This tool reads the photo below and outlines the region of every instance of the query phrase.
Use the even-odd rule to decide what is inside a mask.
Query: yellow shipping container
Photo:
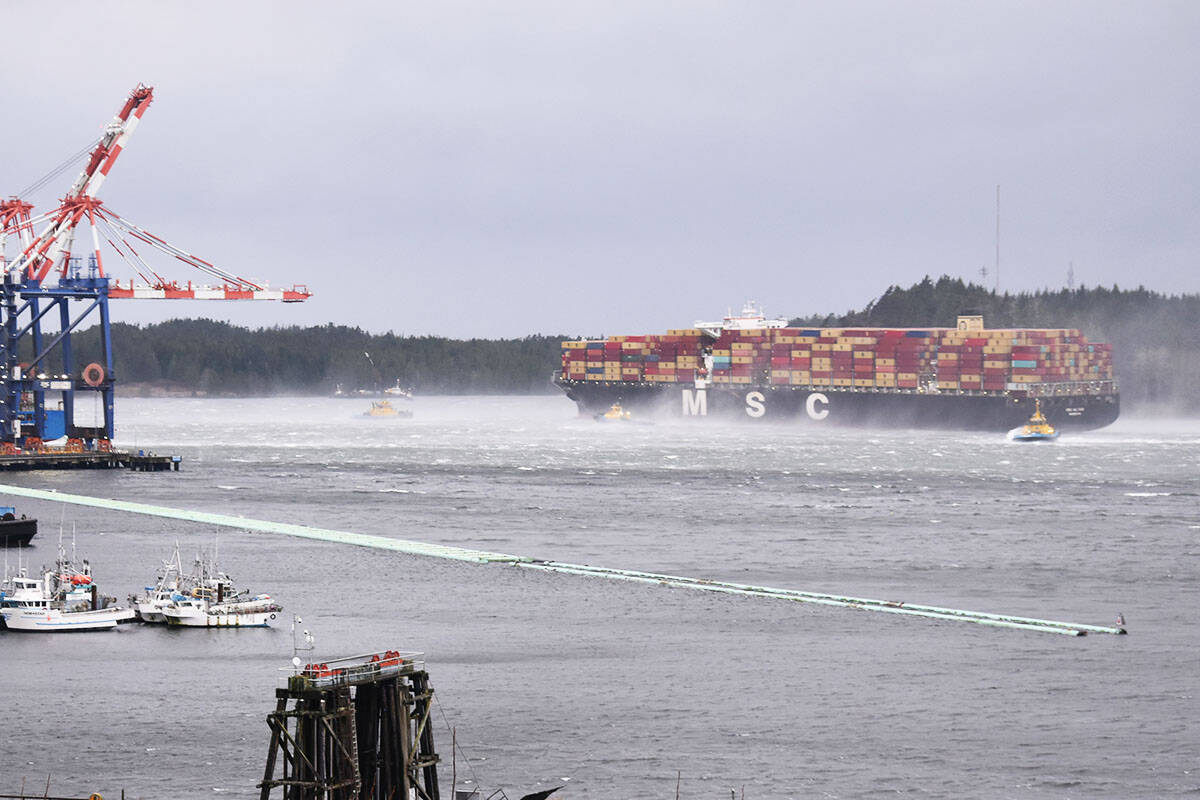
[[[842,387],[849,387],[853,385],[853,379],[847,378],[832,378],[832,385]]]
[[[959,354],[952,352],[938,352],[938,361],[957,361],[959,358]]]
[[[839,342],[832,345],[831,346],[832,351],[837,352],[852,352],[853,348],[851,344],[847,343],[843,343]]]
[[[797,344],[806,344],[811,345],[817,343],[817,337],[805,336],[800,336],[798,337],[793,337],[793,342]]]
[[[774,378],[790,379],[791,375],[791,371],[784,369],[774,369],[776,370],[771,370],[770,375],[773,379]]]
[[[731,355],[731,350],[727,349],[714,349],[711,354],[715,357],[727,357]]]
[[[1011,362],[1008,360],[985,360],[982,367],[995,369],[1000,368],[1008,368]]]
[[[806,384],[810,382],[811,378],[811,371],[795,371],[791,371],[791,382],[794,384]]]
[[[816,377],[812,379],[812,385],[817,386],[828,386],[832,385],[832,379],[824,377]]]
[[[829,343],[823,343],[817,342],[813,343],[811,348],[814,353],[819,352],[831,352],[833,345]]]
[[[917,373],[896,373],[898,379],[905,380],[915,380],[919,377]]]
[[[876,358],[876,366],[895,366],[895,360],[892,358]]]
[[[807,349],[800,350],[798,349],[793,349],[789,355],[793,358],[807,358],[811,356],[811,350]]]
[[[959,385],[958,381],[947,381],[943,380],[937,382],[938,388],[945,390],[958,389]]]
[[[873,360],[875,357],[875,353],[871,351],[853,351],[853,359],[858,360]]]
[[[875,386],[875,380],[872,378],[855,378],[853,381],[853,385],[857,387],[871,387]]]
[[[729,376],[713,376],[710,380],[714,383],[729,383],[730,381]]]
[[[586,342],[582,341],[570,341],[562,343],[562,348],[570,350],[581,349],[586,348]]]
[[[731,362],[734,364],[752,364],[754,360],[752,356],[735,355],[731,357]]]
[[[751,377],[740,377],[734,376],[730,378],[730,383],[741,384],[747,384],[751,383]]]
[[[736,341],[731,343],[731,350],[753,350],[755,343],[751,342],[744,342]]]

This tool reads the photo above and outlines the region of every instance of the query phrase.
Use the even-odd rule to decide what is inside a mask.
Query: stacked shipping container
[[[1027,384],[1112,380],[1111,345],[1089,343],[1077,329],[960,330],[956,329],[828,329],[764,328],[760,329],[725,329],[715,340],[696,329],[672,330],[661,336],[616,336],[601,340],[569,341],[562,344],[561,378],[568,381],[663,383],[691,383],[700,376],[715,383],[897,391],[934,388],[947,392],[1001,392]],[[711,356],[711,375],[706,371],[705,356]]]

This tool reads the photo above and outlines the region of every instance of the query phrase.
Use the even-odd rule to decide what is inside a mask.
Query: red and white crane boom
[[[312,295],[304,286],[295,286],[286,290],[269,290],[265,283],[240,277],[186,251],[132,223],[105,207],[96,195],[153,99],[153,88],[138,84],[110,123],[88,158],[86,165],[57,209],[32,221],[29,216],[30,206],[15,198],[0,204],[3,239],[16,234],[21,244],[21,254],[10,264],[3,264],[4,251],[0,247],[0,266],[23,270],[25,279],[41,284],[54,271],[60,283],[70,277],[76,227],[86,219],[92,235],[91,262],[99,279],[106,279],[101,250],[101,226],[108,234],[102,239],[135,270],[145,283],[140,285],[131,280],[125,287],[117,280],[110,288],[109,297],[117,299],[272,299],[299,303]],[[210,287],[169,280],[150,268],[129,239],[135,239],[217,279],[220,285]],[[47,221],[40,234],[33,236],[33,223]]]

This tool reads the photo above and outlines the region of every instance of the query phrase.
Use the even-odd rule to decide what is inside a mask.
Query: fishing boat
[[[131,595],[129,601],[140,621],[155,624],[165,624],[167,620],[164,611],[171,604],[173,596],[189,591],[194,581],[183,573],[178,544],[177,543],[171,557],[163,562],[154,585],[145,587],[142,595]]]
[[[21,547],[28,546],[32,538],[37,532],[37,519],[21,515],[18,519],[13,506],[0,506],[0,549],[8,547]]]
[[[408,418],[412,416],[412,412],[407,410],[402,411],[396,408],[387,400],[380,400],[378,401],[372,401],[370,409],[363,414],[364,417],[371,418],[397,418],[401,417]]]
[[[267,627],[283,608],[267,594],[247,598],[242,597],[229,600],[194,595],[190,596],[179,595],[164,610],[167,624],[174,626],[216,628]]]
[[[167,624],[172,626],[221,628],[236,627],[267,627],[282,609],[269,595],[248,596],[248,591],[235,589],[231,577],[217,568],[216,558],[209,559],[202,554],[197,560],[191,575],[185,579],[185,592],[174,592],[169,603],[161,608]]]
[[[395,385],[384,390],[384,393],[390,396],[398,397],[409,400],[413,400],[413,387],[401,387],[401,382],[398,377]]]
[[[1035,411],[1028,421],[1019,429],[1014,430],[1011,434],[1011,440],[1028,442],[1035,441],[1052,441],[1058,438],[1058,431],[1049,423],[1040,408],[1040,400],[1035,399]]]
[[[17,574],[8,579],[0,595],[0,616],[9,630],[39,632],[61,632],[111,629],[124,622],[132,621],[136,615],[131,608],[117,607],[115,598],[102,596],[92,578],[90,564],[85,559],[80,567],[75,567],[73,561],[66,559],[60,546],[60,555],[54,569],[45,571],[40,579],[28,576],[25,568],[19,568]]]

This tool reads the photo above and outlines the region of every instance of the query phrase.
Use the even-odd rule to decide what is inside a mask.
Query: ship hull
[[[966,430],[1006,432],[1025,423],[1034,409],[1034,398],[1027,392],[974,392],[934,393],[761,385],[709,384],[700,388],[691,384],[561,381],[555,382],[578,407],[580,414],[591,416],[618,403],[635,416],[737,419],[799,423],[815,425]],[[1119,394],[1112,392],[1041,395],[1041,408],[1052,426],[1062,429],[1085,430],[1106,427],[1120,416]]]
[[[32,539],[37,533],[37,520],[27,518],[0,519],[0,548],[11,547],[22,547],[29,546]]]

